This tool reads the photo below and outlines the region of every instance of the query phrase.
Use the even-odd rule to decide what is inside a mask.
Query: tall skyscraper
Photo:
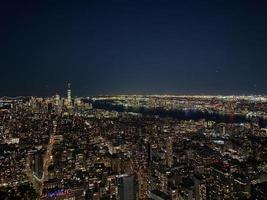
[[[36,152],[34,156],[34,172],[37,177],[41,179],[43,175],[43,152],[39,150],[39,151]]]
[[[172,138],[170,137],[168,137],[167,140],[166,159],[168,168],[169,167],[171,167],[173,163],[173,153],[172,142]]]
[[[72,84],[68,83],[67,96],[68,103],[71,103],[72,98],[71,95],[71,85]]]
[[[120,175],[119,178],[118,183],[119,181],[119,199],[122,200],[136,200],[137,192],[137,185],[136,180],[134,175]]]

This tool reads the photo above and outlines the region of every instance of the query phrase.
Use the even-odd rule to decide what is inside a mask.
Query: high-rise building
[[[167,166],[170,167],[172,166],[173,162],[173,153],[172,142],[172,138],[170,137],[168,137],[167,140],[166,156]]]
[[[43,152],[40,150],[36,152],[34,156],[34,172],[37,177],[41,179],[43,175]]]
[[[138,176],[138,191],[139,199],[146,199],[148,194],[148,173],[147,168],[143,168],[139,169],[137,176]]]
[[[61,95],[57,94],[55,96],[55,105],[58,106],[60,105],[60,96]]]
[[[197,200],[205,200],[207,199],[206,194],[206,184],[205,179],[202,175],[198,174],[195,174],[194,177],[194,182],[195,198]]]
[[[120,154],[112,154],[111,157],[111,167],[114,173],[115,173],[119,174],[121,171],[121,159],[119,155]]]
[[[67,96],[68,103],[71,103],[72,99],[71,92],[71,85],[72,84],[68,83]]]
[[[137,186],[136,179],[134,175],[129,175],[123,174],[125,175],[120,175],[118,180],[119,186],[119,199],[122,200],[136,200],[137,194]]]
[[[207,190],[207,198],[210,199],[223,199],[227,200],[228,199],[233,199],[233,178],[228,167],[224,166],[221,166],[221,163],[216,163],[211,167],[211,171],[210,173],[212,177],[212,178],[209,182]]]
[[[161,191],[166,192],[167,192],[168,182],[168,180],[166,172],[164,169],[160,169],[159,172],[158,177],[159,175],[159,183],[160,181],[159,186]]]

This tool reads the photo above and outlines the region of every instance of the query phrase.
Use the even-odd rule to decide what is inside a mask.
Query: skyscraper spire
[[[72,100],[71,95],[71,85],[72,84],[68,83],[67,95],[67,99],[70,104],[71,102],[71,98]]]

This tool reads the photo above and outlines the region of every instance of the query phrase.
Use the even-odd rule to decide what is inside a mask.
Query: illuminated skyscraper
[[[56,94],[55,97],[55,105],[58,106],[59,106],[60,102],[60,95]]]
[[[72,100],[71,95],[71,85],[72,84],[68,83],[67,96],[68,103],[71,103],[71,98]]]

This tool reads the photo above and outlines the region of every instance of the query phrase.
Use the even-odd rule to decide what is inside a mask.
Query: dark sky
[[[267,94],[267,0],[213,0],[207,1],[197,0],[193,1],[187,0],[163,1],[153,0],[112,0],[62,1],[48,0],[18,1],[6,0],[0,2],[0,64],[1,68],[0,89],[0,96],[7,95],[11,96],[20,95],[54,95],[57,91],[64,96],[67,83],[71,81],[74,95],[117,94],[150,94],[154,93],[191,94]]]

